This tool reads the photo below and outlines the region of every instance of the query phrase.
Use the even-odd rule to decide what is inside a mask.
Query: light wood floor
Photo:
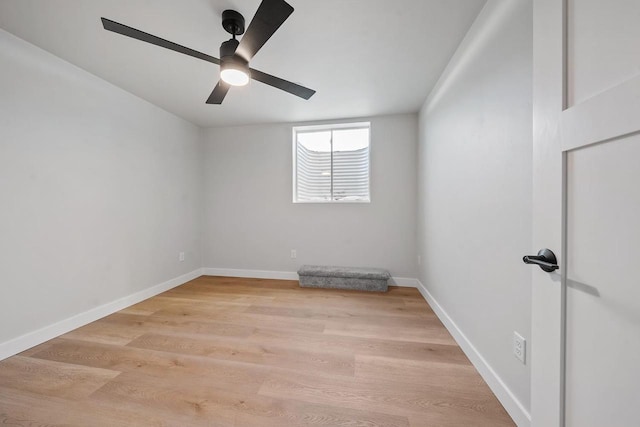
[[[410,427],[429,426],[513,426],[511,419],[418,292],[409,288],[391,288],[387,294],[299,288],[295,281],[202,277],[0,362],[0,425],[23,426],[179,426],[238,427],[340,426],[363,427],[386,426]]]

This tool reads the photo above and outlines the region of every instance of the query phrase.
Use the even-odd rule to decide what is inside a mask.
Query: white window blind
[[[298,127],[294,128],[294,202],[370,202],[369,183],[369,162],[370,128],[369,123],[357,123],[357,124]]]

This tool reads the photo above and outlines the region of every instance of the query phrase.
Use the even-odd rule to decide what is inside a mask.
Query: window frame
[[[293,162],[292,189],[292,200],[294,204],[318,204],[371,203],[371,122],[364,122],[330,123],[326,124],[292,126],[292,158]],[[300,133],[305,133],[323,131],[332,131],[337,130],[364,129],[368,129],[367,163],[368,169],[367,179],[368,195],[368,199],[348,200],[337,200],[333,199],[333,184],[332,190],[331,199],[325,200],[297,200],[297,135]],[[333,172],[333,146],[331,152],[331,166]]]

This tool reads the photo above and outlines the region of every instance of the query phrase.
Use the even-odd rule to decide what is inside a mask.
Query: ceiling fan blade
[[[241,40],[238,48],[236,52],[246,60],[249,61],[269,39],[291,14],[295,9],[283,0],[263,0],[258,9]]]
[[[227,84],[220,80],[214,89],[209,97],[206,102],[208,104],[221,104],[223,101],[231,86]]]
[[[198,51],[186,47],[164,39],[122,24],[102,17],[101,19],[104,29],[110,31],[139,40],[187,55],[216,64],[221,64],[219,59]]]
[[[250,69],[251,73],[251,78],[271,86],[282,90],[307,100],[313,96],[316,91],[297,84],[274,76],[254,69]]]

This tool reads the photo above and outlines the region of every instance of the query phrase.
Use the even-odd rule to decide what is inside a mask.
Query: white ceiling
[[[0,27],[160,107],[196,124],[206,127],[274,122],[304,121],[412,112],[418,110],[486,0],[286,0],[295,8],[294,12],[251,62],[252,67],[317,90],[309,102],[256,81],[243,88],[232,88],[221,106],[204,104],[218,79],[218,66],[106,31],[102,28],[100,17],[108,18],[217,57],[220,43],[230,37],[221,26],[221,12],[226,9],[237,9],[249,23],[261,0],[0,0]]]

